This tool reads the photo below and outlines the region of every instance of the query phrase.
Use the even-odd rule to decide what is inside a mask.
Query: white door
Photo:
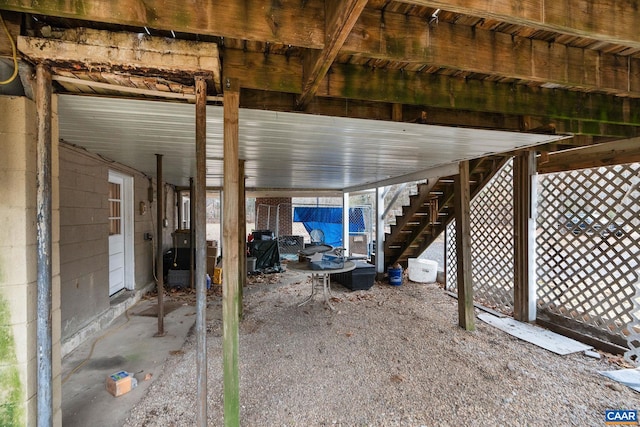
[[[109,295],[112,295],[125,287],[125,241],[124,237],[125,223],[123,204],[123,196],[124,178],[109,173],[109,194],[108,198],[109,208]]]

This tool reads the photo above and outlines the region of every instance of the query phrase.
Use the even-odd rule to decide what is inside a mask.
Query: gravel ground
[[[640,394],[600,376],[596,371],[618,369],[614,358],[606,355],[600,361],[580,354],[559,356],[502,332],[476,319],[477,331],[468,333],[457,326],[457,303],[435,284],[417,284],[406,280],[400,288],[377,282],[371,290],[351,292],[339,285],[334,286],[334,313],[319,298],[301,307],[296,305],[310,293],[308,276],[287,272],[254,278],[245,292],[245,316],[240,328],[240,377],[241,425],[249,426],[604,426],[604,409],[640,409]],[[195,426],[196,376],[195,337],[190,336],[181,352],[168,360],[164,372],[154,379],[147,395],[131,413],[126,426]],[[219,298],[212,298],[208,312],[208,425],[222,425],[222,324]]]

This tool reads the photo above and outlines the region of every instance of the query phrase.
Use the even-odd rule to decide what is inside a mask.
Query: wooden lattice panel
[[[628,356],[637,358],[640,347],[638,336],[632,339],[631,331],[636,331],[640,324],[638,308],[633,306],[633,299],[636,295],[639,271],[638,258],[640,251],[640,190],[637,185],[640,180],[640,163],[544,175],[539,177],[538,210],[537,261],[538,309],[583,324],[627,341],[631,350]]]
[[[628,326],[627,331],[628,335],[627,340],[629,350],[625,354],[625,359],[634,362],[636,365],[640,363],[640,282],[635,284],[636,293],[632,301],[633,305],[631,316],[633,320]]]
[[[513,162],[511,159],[473,199],[470,206],[471,222],[472,277],[475,301],[483,305],[508,314],[513,313],[513,284],[514,280],[513,245]],[[446,230],[446,289],[457,292],[456,274],[455,221],[451,221]]]

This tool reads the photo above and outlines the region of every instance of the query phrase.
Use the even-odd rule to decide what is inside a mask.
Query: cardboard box
[[[207,246],[206,250],[207,254],[207,258],[217,258],[218,250],[218,248],[214,246],[213,247],[209,246]]]
[[[216,267],[215,269],[214,267],[213,283],[218,285],[222,284],[222,268],[218,267]]]
[[[133,374],[125,371],[121,371],[115,373],[108,376],[106,382],[106,388],[113,396],[117,397],[124,394],[128,393],[134,386],[135,388],[134,381]],[[137,385],[137,380],[135,382]]]

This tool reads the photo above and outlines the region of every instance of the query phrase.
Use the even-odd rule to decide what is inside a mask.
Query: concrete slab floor
[[[154,337],[158,330],[158,321],[156,316],[137,315],[156,306],[156,300],[142,300],[114,321],[110,327],[88,340],[62,360],[62,423],[65,427],[106,426],[121,426],[133,407],[145,395],[148,388],[162,371],[162,366],[172,351],[180,351],[189,332],[195,321],[196,308],[192,305],[180,305],[164,317],[165,337]],[[138,382],[138,386],[128,393],[117,397],[112,396],[106,389],[106,378],[111,374],[122,370],[133,373]],[[144,380],[149,373],[152,378]]]

